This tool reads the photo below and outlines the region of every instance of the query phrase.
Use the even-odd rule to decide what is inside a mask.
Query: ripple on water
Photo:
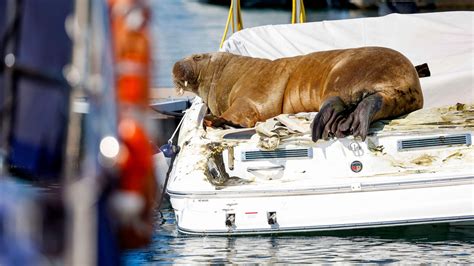
[[[466,264],[474,263],[474,244],[472,232],[473,227],[458,229],[447,226],[443,227],[424,226],[420,227],[377,230],[353,231],[343,233],[337,232],[332,235],[311,234],[259,236],[219,237],[205,236],[205,237],[182,235],[177,232],[174,216],[171,208],[167,207],[157,214],[157,225],[151,246],[146,249],[128,252],[123,257],[124,264],[165,263],[173,263],[184,264],[199,263],[226,264],[261,263],[265,264],[286,263],[393,263],[405,264],[407,263]]]

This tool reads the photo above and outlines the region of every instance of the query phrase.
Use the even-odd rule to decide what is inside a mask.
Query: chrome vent
[[[457,135],[452,135],[435,137],[427,138],[422,138],[406,140],[398,140],[398,150],[403,151],[416,149],[429,148],[443,147],[455,145],[471,145],[471,134],[461,134]]]
[[[248,151],[242,152],[242,160],[245,161],[262,160],[275,159],[279,159],[302,158],[312,158],[313,154],[312,149],[308,148],[309,149],[279,149],[271,151]]]

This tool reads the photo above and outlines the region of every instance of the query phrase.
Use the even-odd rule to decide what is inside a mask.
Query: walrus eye
[[[203,59],[203,56],[201,55],[194,55],[193,58],[194,61],[198,61]]]

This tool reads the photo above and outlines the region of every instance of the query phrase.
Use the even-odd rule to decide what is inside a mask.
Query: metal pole
[[[7,15],[5,13],[6,20],[5,27],[6,25],[5,31],[0,48],[3,48],[3,54],[0,55],[2,61],[0,62],[3,66],[0,69],[4,69],[4,75],[3,102],[1,103],[0,112],[1,123],[0,156],[1,161],[0,170],[1,175],[6,174],[7,168],[6,170],[5,160],[9,151],[10,137],[12,133],[14,120],[13,114],[14,110],[14,106],[16,99],[14,75],[14,68],[16,57],[16,51],[19,29],[20,18],[21,16],[20,11],[22,4],[22,0],[9,0],[6,6]]]
[[[69,211],[68,219],[67,238],[67,244],[65,260],[66,265],[97,265],[97,234],[96,211],[94,207],[97,192],[95,183],[92,178],[85,178],[79,179],[80,171],[79,172],[82,129],[82,118],[83,114],[77,112],[75,105],[78,97],[84,95],[84,89],[85,83],[88,78],[88,61],[89,57],[91,17],[90,12],[91,4],[90,0],[75,0],[74,16],[73,19],[68,19],[69,25],[67,25],[73,41],[73,51],[71,64],[66,72],[66,78],[71,86],[69,110],[69,117],[66,147],[66,158],[63,173],[66,205]]]
[[[301,18],[301,0],[296,0],[296,23],[302,23]]]
[[[238,0],[233,0],[231,4],[232,4],[233,15],[232,16],[233,21],[233,25],[235,25],[234,32],[235,32],[239,30],[238,27],[239,27],[238,24]]]

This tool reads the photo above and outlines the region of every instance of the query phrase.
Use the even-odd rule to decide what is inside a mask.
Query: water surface
[[[157,0],[151,2],[154,15],[151,27],[154,44],[154,60],[155,70],[153,83],[154,87],[166,88],[173,87],[170,75],[173,64],[181,58],[194,53],[214,52],[218,50],[228,15],[228,8],[224,6],[219,6],[201,3],[196,0]],[[274,24],[285,24],[291,22],[291,10],[277,9],[244,9],[242,13],[244,28]],[[307,22],[316,21],[342,19],[371,16],[378,16],[378,10],[306,10]]]
[[[174,216],[171,208],[167,207],[157,214],[157,223],[152,245],[148,248],[126,253],[122,258],[125,265],[172,263],[186,264],[197,263],[239,264],[248,263],[270,264],[277,263],[370,263],[389,263],[406,264],[410,263],[463,264],[474,264],[474,226],[467,226],[430,225],[369,230],[357,230],[327,233],[287,235],[240,236],[234,237],[188,236],[177,232]]]

